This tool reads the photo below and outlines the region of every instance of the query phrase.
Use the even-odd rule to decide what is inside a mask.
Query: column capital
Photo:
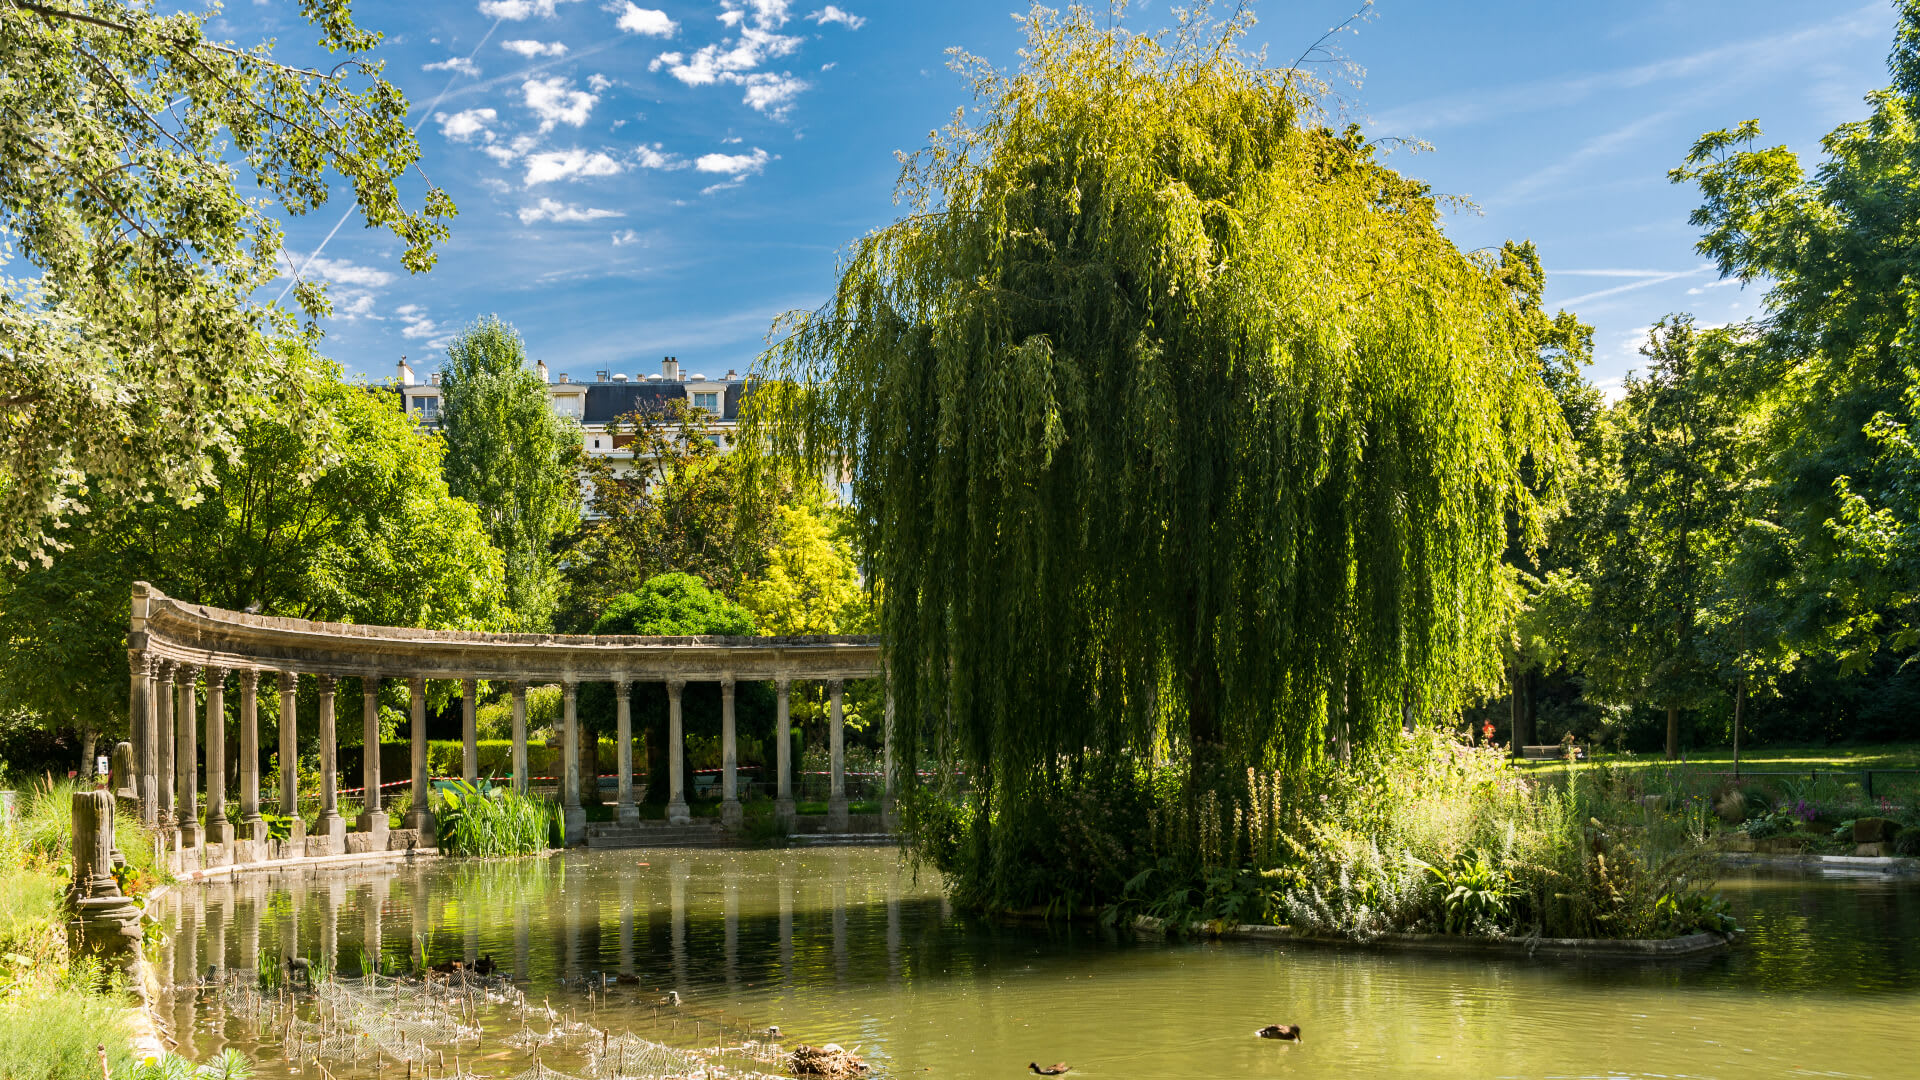
[[[677,698],[681,696],[687,684],[686,678],[675,677],[670,678],[665,681],[668,692],[671,697]]]
[[[561,680],[561,685],[564,699],[573,700],[577,698],[579,683],[577,679],[570,677],[566,677]]]
[[[199,666],[188,662],[176,661],[174,665],[174,680],[176,684],[184,682],[190,685],[196,682],[200,670]]]
[[[417,695],[424,692],[424,688],[426,680],[425,676],[418,674],[410,674],[407,678],[410,691]]]
[[[159,681],[166,682],[171,680],[175,664],[170,659],[162,658],[153,658],[153,674]]]
[[[630,678],[623,676],[614,680],[613,684],[617,700],[624,702],[630,700],[632,682]]]
[[[282,693],[292,693],[297,692],[299,673],[292,670],[282,670],[277,672],[278,688]]]
[[[158,661],[144,650],[129,648],[127,652],[131,676],[138,678],[144,678],[152,676]]]
[[[720,686],[723,696],[730,697],[734,696],[736,689],[736,683],[735,676],[730,672],[723,674],[719,681]]]
[[[258,669],[244,668],[238,672],[239,684],[248,691],[257,691],[259,679],[261,673]]]
[[[846,680],[843,678],[832,678],[825,681],[830,691],[836,692],[840,692],[844,690]]]
[[[333,693],[338,681],[337,676],[330,674],[319,674],[315,676],[318,688],[323,693]]]
[[[224,666],[209,665],[202,669],[209,685],[220,684],[223,688],[226,678],[232,669]]]
[[[377,691],[384,680],[384,676],[377,672],[367,672],[362,674],[361,678],[363,685],[363,689]]]
[[[778,688],[783,691],[790,689],[791,685],[794,680],[790,674],[779,674],[773,680]]]

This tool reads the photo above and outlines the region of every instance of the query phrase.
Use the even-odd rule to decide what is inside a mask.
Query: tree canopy
[[[776,635],[861,633],[868,615],[854,557],[846,542],[833,534],[833,508],[796,501],[776,509],[772,544],[763,573],[740,586],[741,604],[752,613],[762,633]]]
[[[238,455],[215,463],[215,481],[190,504],[166,498],[81,518],[56,534],[69,550],[51,565],[0,576],[0,707],[22,706],[55,723],[125,718],[127,608],[133,580],[142,579],[186,601],[321,620],[451,629],[497,629],[504,620],[499,554],[489,545],[473,507],[451,495],[441,474],[439,441],[417,430],[389,392],[340,382],[334,365],[312,362],[301,354],[284,359],[288,382],[236,437]]]
[[[235,438],[278,356],[266,341],[294,330],[291,316],[255,297],[290,264],[275,214],[302,215],[327,202],[331,177],[348,182],[366,226],[390,231],[403,242],[402,264],[416,272],[431,268],[454,204],[430,184],[417,211],[404,206],[397,184],[420,158],[405,99],[368,56],[380,37],[355,25],[346,0],[301,0],[301,11],[338,64],[316,71],[273,60],[268,44],[245,48],[208,37],[209,13],[160,14],[131,0],[12,0],[0,6],[0,228],[33,272],[0,278],[0,558],[48,560],[58,544],[46,532],[75,514],[103,510],[156,491],[186,500],[212,480],[213,459],[235,449]],[[323,292],[309,281],[294,289],[301,311],[314,318],[328,310]]]
[[[1033,9],[1018,72],[962,57],[979,103],[906,161],[899,193],[912,214],[855,242],[826,306],[784,318],[744,411],[749,437],[785,459],[844,466],[860,511],[859,548],[870,554],[908,765],[923,745],[966,764],[992,798],[1011,799],[1092,755],[1158,757],[1169,749],[1250,762],[1306,763],[1323,755],[1330,719],[1358,745],[1400,726],[1406,708],[1443,713],[1499,676],[1497,630],[1504,623],[1506,522],[1537,539],[1537,508],[1521,462],[1549,474],[1565,456],[1566,428],[1541,376],[1538,320],[1525,317],[1495,253],[1461,253],[1438,228],[1435,195],[1385,166],[1357,131],[1325,127],[1298,73],[1266,68],[1235,45],[1246,23],[1189,15],[1169,34],[1134,34],[1085,9]]]
[[[708,589],[701,580],[689,574],[678,572],[659,575],[645,581],[638,590],[614,598],[594,626],[593,633],[650,636],[751,635],[755,629],[751,614],[723,595]]]
[[[554,554],[554,541],[579,523],[581,435],[578,423],[554,413],[546,384],[527,364],[524,346],[516,330],[492,316],[463,331],[448,348],[441,384],[446,483],[454,494],[474,504],[493,543],[504,555],[504,583],[511,625],[523,631],[550,630],[562,586]]]

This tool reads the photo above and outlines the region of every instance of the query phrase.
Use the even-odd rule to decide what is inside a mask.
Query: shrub
[[[1920,827],[1909,826],[1901,829],[1896,833],[1892,842],[1892,847],[1895,854],[1910,857],[1920,856]]]
[[[435,795],[440,851],[450,854],[469,856],[506,856],[530,854],[564,843],[564,821],[556,805],[547,799],[481,784],[451,781]]]
[[[15,860],[32,869],[44,870],[64,879],[70,875],[72,824],[72,793],[82,789],[80,780],[44,778],[31,784],[23,796],[13,842],[19,844]],[[134,813],[127,812],[128,804],[121,802],[115,815],[115,845],[127,860],[127,871],[121,876],[122,887],[130,887],[129,895],[136,895],[169,878],[163,865],[156,864],[152,834]]]
[[[0,1075],[12,1080],[99,1080],[101,1073],[98,1047],[105,1045],[110,1070],[114,1076],[132,1075],[126,1002],[123,994],[96,994],[81,985],[63,985],[44,992],[20,996],[0,1006]]]

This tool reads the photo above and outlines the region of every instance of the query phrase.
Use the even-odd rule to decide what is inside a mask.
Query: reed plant
[[[440,851],[455,855],[488,857],[532,854],[564,843],[564,822],[557,806],[550,800],[494,787],[484,782],[475,785],[464,781],[449,781],[435,795]]]

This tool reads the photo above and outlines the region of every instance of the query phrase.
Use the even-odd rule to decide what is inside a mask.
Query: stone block
[[[1857,819],[1853,824],[1852,837],[1857,844],[1867,844],[1891,842],[1901,826],[1897,822],[1886,818],[1870,817]]]
[[[1856,843],[1855,856],[1878,857],[1885,857],[1893,854],[1891,842],[1881,841],[1881,842]]]
[[[379,850],[384,850],[384,846],[376,849],[373,843],[375,838],[372,834],[364,832],[353,832],[345,835],[346,846],[344,851],[348,854],[367,854]]]

